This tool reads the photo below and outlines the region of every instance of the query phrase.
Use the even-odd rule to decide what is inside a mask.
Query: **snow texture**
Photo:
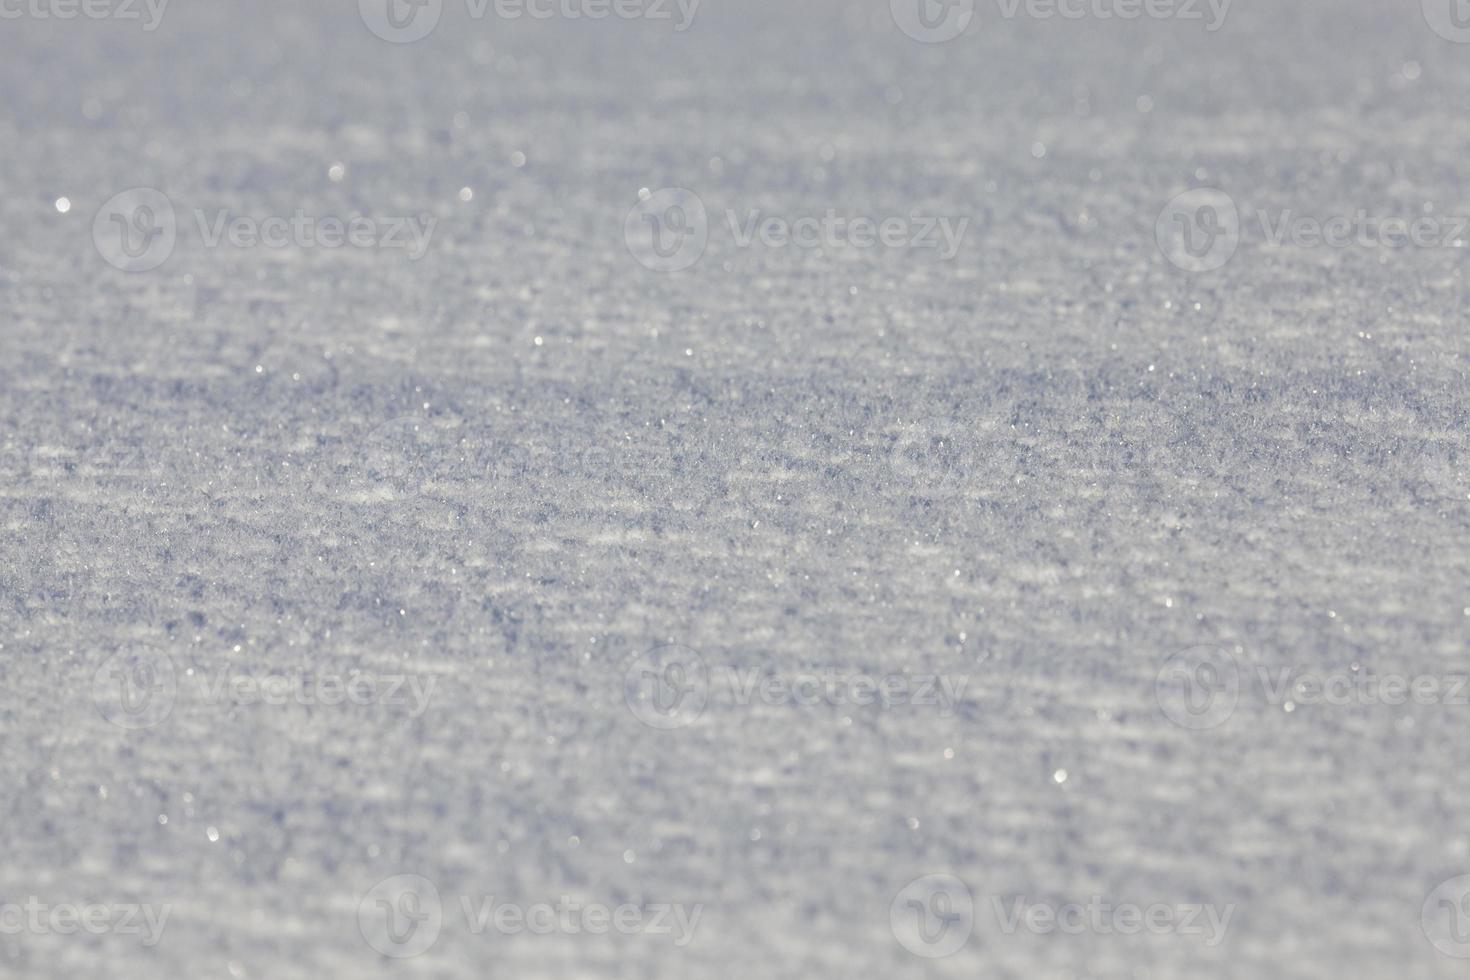
[[[1183,19],[1047,19],[982,0],[964,35],[940,44],[907,38],[884,0],[705,0],[686,31],[659,19],[510,19],[447,0],[433,33],[409,44],[380,40],[350,0],[174,0],[154,31],[122,18],[41,18],[66,0],[30,0],[0,26],[0,454],[0,975],[19,978],[322,977],[1444,978],[1464,976],[1470,864],[1470,708],[1459,698],[1323,702],[1294,678],[1431,678],[1447,692],[1470,667],[1470,409],[1464,248],[1271,245],[1254,215],[1468,216],[1470,49],[1431,29],[1433,0],[1238,0],[1218,31]],[[433,217],[428,250],[208,244],[194,214],[286,218]],[[970,219],[954,258],[923,248],[741,244],[746,216],[818,217]],[[1233,908],[1226,932],[1003,929],[998,908],[1092,902]],[[694,933],[482,927],[464,915],[493,902],[700,907]],[[1222,267],[1192,273],[1168,261],[1155,236],[1165,204],[1190,188],[1218,188],[1239,206],[1240,246]],[[125,272],[107,262],[108,200],[131,187],[160,191],[177,214],[177,244],[155,270]],[[743,699],[726,668],[778,677],[964,682],[955,704],[804,702],[776,687]],[[688,269],[657,272],[629,211],[665,187],[690,190],[708,211],[708,245]],[[263,702],[252,684],[410,680],[430,695]],[[22,907],[106,905],[98,935]],[[418,911],[427,950],[404,949],[373,920]],[[169,910],[156,944],[113,916],[129,903]],[[659,715],[669,689],[698,697],[686,716]],[[934,935],[969,937],[941,958]],[[909,913],[940,916],[917,939]]]

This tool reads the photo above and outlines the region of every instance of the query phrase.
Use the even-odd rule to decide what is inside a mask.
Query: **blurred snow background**
[[[0,26],[0,454],[0,902],[170,904],[162,941],[30,931],[0,935],[0,975],[225,977],[504,976],[1421,977],[1463,974],[1425,935],[1420,908],[1437,884],[1470,871],[1470,706],[1273,705],[1250,689],[1225,725],[1195,732],[1169,723],[1156,697],[1157,672],[1177,650],[1216,643],[1243,668],[1447,675],[1470,669],[1470,504],[1464,251],[1271,248],[1250,236],[1222,270],[1191,276],[1168,264],[1153,239],[1160,208],[1190,186],[1222,187],[1249,213],[1467,215],[1470,49],[1435,36],[1415,0],[1235,4],[1218,33],[1180,21],[1004,20],[986,3],[964,36],[941,46],[910,41],[881,0],[705,0],[687,32],[666,22],[473,20],[453,1],[428,38],[390,45],[369,33],[354,2],[172,1],[156,32],[116,20],[12,18]],[[969,677],[961,711],[710,703],[694,724],[667,732],[644,726],[624,702],[625,666],[663,643],[697,650],[711,666]],[[890,929],[890,903],[912,879],[954,874],[987,910],[990,896],[1237,905],[1226,941],[1211,949],[1190,936],[976,935],[948,959],[913,956]],[[456,917],[458,895],[531,903],[566,894],[597,902],[703,904],[695,939],[682,949],[654,936],[472,935]],[[970,217],[960,253],[737,248],[723,213],[818,214]],[[299,207],[319,215],[432,215],[438,222],[425,257],[357,249],[203,247],[191,212],[289,216]],[[428,707],[207,704],[198,677],[353,673],[435,680]],[[636,263],[622,235],[640,189],[690,188],[711,212],[709,248],[693,268],[661,275]],[[179,245],[154,272],[120,273],[93,248],[93,215],[118,191],[158,188],[180,213]],[[358,902],[381,880],[408,873],[434,881],[447,909],[441,937],[424,956],[382,958],[361,935]],[[145,729],[110,724],[95,676],[116,655],[172,663],[178,693],[167,717]]]

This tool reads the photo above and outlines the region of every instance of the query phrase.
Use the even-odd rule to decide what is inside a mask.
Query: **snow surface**
[[[1,926],[0,975],[20,977],[503,977],[1430,978],[1463,976],[1466,964],[1432,945],[1422,909],[1438,884],[1470,872],[1470,705],[1278,704],[1261,695],[1255,670],[1449,677],[1468,670],[1470,533],[1464,250],[1271,247],[1251,233],[1223,269],[1187,275],[1160,254],[1154,226],[1166,201],[1191,187],[1220,187],[1251,213],[1467,215],[1470,48],[1437,37],[1414,0],[1238,0],[1218,33],[1184,22],[1002,19],[987,1],[965,35],[944,45],[910,41],[880,0],[706,0],[687,32],[659,22],[470,19],[455,1],[429,38],[391,45],[370,34],[351,1],[175,0],[154,32],[115,19],[0,23],[0,454],[0,903],[147,903],[172,909],[160,941]],[[957,708],[739,703],[721,688],[681,727],[646,726],[626,696],[629,666],[666,644],[719,668],[968,679]],[[434,215],[438,224],[425,257],[348,248],[205,248],[189,216],[194,208],[248,215]],[[739,248],[722,214],[821,215],[970,217],[961,251]],[[1000,933],[990,899],[1234,905],[1227,936]],[[459,914],[459,896],[528,904],[565,895],[584,903],[703,906],[694,936],[474,933]],[[210,703],[200,678],[351,675],[434,681],[427,706]],[[111,196],[134,186],[162,190],[182,216],[178,247],[153,272],[118,272],[93,248],[93,217]],[[707,252],[680,273],[644,269],[623,239],[639,190],[691,189],[712,216]],[[891,905],[912,880],[951,874],[974,896],[975,935],[945,959],[906,950]],[[364,896],[399,874],[432,881],[445,907],[437,942],[411,959],[380,955],[365,935]],[[1239,706],[1215,728],[1174,724],[1167,715],[1169,657],[1204,644],[1235,658]],[[171,711],[120,726],[107,671],[141,662],[176,671]]]

